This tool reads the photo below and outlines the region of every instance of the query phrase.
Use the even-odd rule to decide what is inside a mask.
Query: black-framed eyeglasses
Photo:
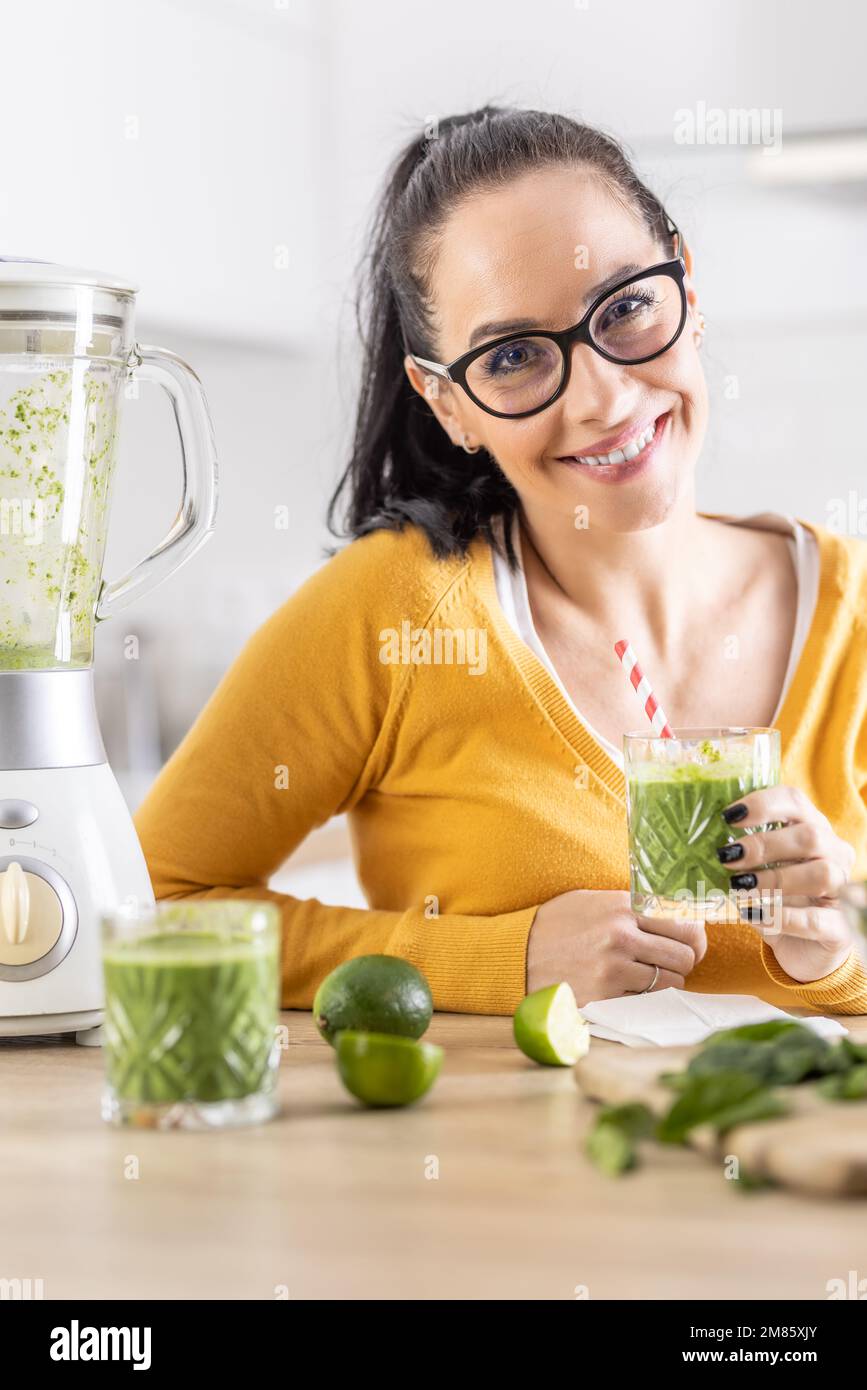
[[[688,309],[684,279],[686,270],[680,233],[672,223],[670,234],[677,237],[677,256],[628,277],[599,296],[578,324],[562,331],[537,331],[506,334],[467,352],[448,365],[426,360],[406,349],[419,367],[462,388],[481,409],[499,418],[523,418],[549,407],[567,389],[571,368],[572,346],[584,343],[608,361],[622,365],[637,365],[653,360],[670,349],[683,331]]]

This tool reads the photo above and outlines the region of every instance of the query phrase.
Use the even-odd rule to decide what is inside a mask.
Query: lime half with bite
[[[571,1066],[588,1051],[590,1044],[590,1025],[579,1012],[573,990],[568,983],[562,982],[528,994],[517,1008],[513,1021],[515,1041],[523,1053],[534,1061],[548,1065]]]
[[[335,1044],[339,1074],[344,1085],[351,1094],[368,1106],[393,1107],[408,1105],[418,1100],[430,1089],[439,1073],[443,1058],[443,1049],[437,1045],[395,1035],[343,1030],[336,1035]]]

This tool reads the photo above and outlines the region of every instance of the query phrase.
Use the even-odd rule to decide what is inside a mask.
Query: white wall
[[[777,190],[752,180],[749,149],[678,146],[673,137],[675,110],[697,106],[781,108],[785,143],[799,132],[867,126],[863,64],[867,21],[844,0],[716,0],[676,7],[640,0],[472,0],[444,0],[425,8],[394,0],[44,0],[37,6],[4,6],[4,176],[0,183],[0,251],[124,269],[140,283],[139,336],[187,355],[205,382],[214,415],[222,469],[222,507],[215,539],[179,575],[98,633],[98,661],[107,724],[116,718],[121,637],[132,630],[149,644],[166,741],[178,738],[247,635],[320,562],[325,501],[345,458],[358,356],[346,300],[373,197],[396,149],[429,118],[495,101],[563,109],[623,137],[692,242],[708,332],[704,349],[713,405],[711,436],[699,469],[701,507],[735,513],[772,507],[824,522],[830,500],[866,476],[861,409],[867,348],[867,281],[862,268],[867,202],[864,185]],[[178,495],[170,411],[151,391],[128,403],[107,569],[113,575],[157,541],[173,517]],[[290,506],[291,531],[275,529],[274,507]]]
[[[316,309],[317,260],[321,243],[321,142],[328,128],[327,42],[320,27],[329,7],[318,0],[292,0],[287,4],[234,0],[53,0],[12,4],[3,5],[3,76],[0,93],[3,127],[2,239],[5,252],[121,271],[140,284],[148,312],[192,331],[286,347],[304,333]],[[287,270],[275,269],[286,249]]]

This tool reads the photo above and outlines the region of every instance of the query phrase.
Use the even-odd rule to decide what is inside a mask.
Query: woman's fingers
[[[654,934],[645,929],[637,929],[635,935],[634,948],[634,958],[636,962],[652,967],[657,967],[684,977],[690,973],[696,965],[696,954],[694,948],[681,940],[673,939],[669,935]]]
[[[828,946],[837,945],[848,936],[844,917],[838,909],[805,901],[794,905],[787,902],[775,913],[772,924],[770,920],[771,913],[763,912],[763,920],[759,920],[758,910],[749,922],[758,933],[772,942],[773,938],[785,935],[813,941]]]
[[[668,988],[684,989],[686,980],[683,975],[661,968],[654,984],[655,967],[635,961],[624,969],[624,993],[656,992]]]
[[[847,872],[833,859],[819,858],[791,864],[777,865],[762,869],[740,870],[732,876],[731,885],[733,889],[746,891],[779,892],[786,898],[800,896],[815,898],[836,899],[840,890],[847,881]]]
[[[829,857],[833,858],[845,843],[837,838],[831,829],[816,821],[795,822],[779,830],[758,830],[733,842],[721,843],[718,853],[721,862],[734,874],[768,865]],[[855,853],[847,844],[845,849]]]
[[[654,918],[638,915],[636,921],[643,932],[654,936],[665,937],[678,941],[691,948],[694,955],[694,963],[698,964],[706,954],[707,946],[706,930],[703,923],[696,921],[685,921],[668,918]],[[645,959],[643,955],[638,959]]]
[[[761,880],[761,886],[779,888],[784,891],[832,898],[847,880],[857,855],[854,847],[837,835],[828,819],[798,787],[776,786],[749,793],[724,811],[724,817],[732,828],[748,830],[776,822],[784,822],[780,829],[758,829],[733,843],[721,844],[718,851],[720,860],[735,878],[734,887],[752,887],[756,884],[736,882],[743,873],[754,874],[764,866],[783,865],[783,878]],[[785,878],[786,865],[804,862],[813,863],[808,880]]]
[[[723,819],[730,825],[742,829],[778,822],[818,821],[830,829],[830,823],[799,788],[785,785],[777,785],[750,792],[723,810]],[[740,813],[745,807],[745,814]]]

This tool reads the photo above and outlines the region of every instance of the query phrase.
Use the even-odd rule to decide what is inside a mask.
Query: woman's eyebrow
[[[647,268],[634,263],[630,263],[621,266],[601,282],[587,292],[583,299],[584,304],[589,306],[593,301],[608,290],[629,277],[638,274],[642,269]]]
[[[506,334],[543,329],[543,325],[533,319],[517,319],[515,320],[491,321],[477,326],[470,336],[468,350],[472,349],[477,343],[488,338],[496,338]],[[640,271],[643,267],[633,262],[620,267],[598,284],[589,289],[582,298],[586,307],[610,288]]]

